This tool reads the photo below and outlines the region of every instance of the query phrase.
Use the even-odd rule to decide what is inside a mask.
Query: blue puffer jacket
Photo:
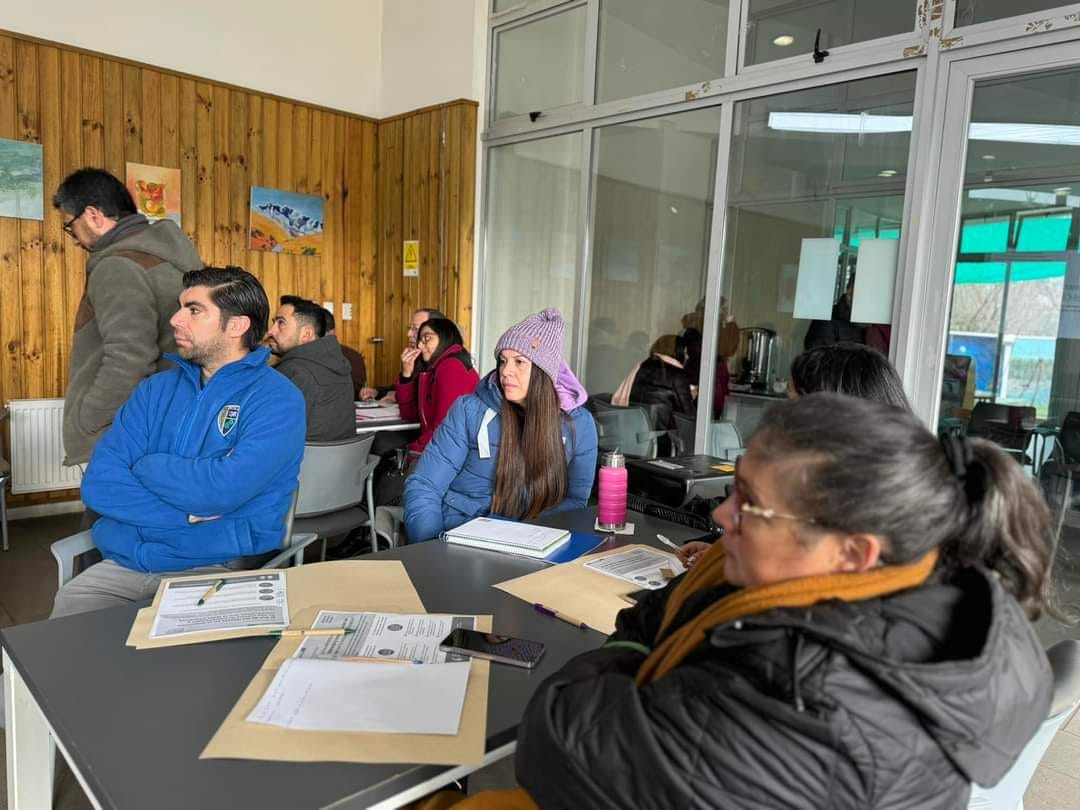
[[[489,514],[500,440],[502,395],[492,371],[472,393],[457,400],[427,446],[415,469],[406,481],[404,493],[406,529],[410,542],[429,540],[478,516]],[[586,506],[596,472],[597,436],[594,418],[583,406],[588,396],[565,363],[555,384],[562,409],[570,418],[564,421],[563,436],[568,467],[568,490],[565,499],[546,513],[554,513]]]
[[[133,570],[162,573],[224,562],[277,549],[304,451],[305,407],[302,395],[288,379],[267,365],[268,351],[261,347],[243,359],[221,367],[203,387],[200,368],[175,355],[165,355],[176,367],[144,379],[117,413],[112,426],[96,446],[82,484],[82,500],[102,517],[93,524],[93,540],[105,557]]]

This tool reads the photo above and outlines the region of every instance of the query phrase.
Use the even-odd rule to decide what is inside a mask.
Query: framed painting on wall
[[[0,138],[0,217],[8,217],[38,220],[44,220],[43,201],[43,152],[41,144]]]
[[[126,185],[135,203],[137,211],[152,220],[169,219],[181,226],[181,173],[179,169],[129,162],[126,165]]]
[[[303,194],[253,186],[251,190],[249,249],[301,255],[317,256],[321,255],[324,226],[324,201],[321,196]]]

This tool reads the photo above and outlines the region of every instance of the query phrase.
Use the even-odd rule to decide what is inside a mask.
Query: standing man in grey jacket
[[[88,253],[85,290],[76,315],[64,417],[65,465],[86,464],[97,441],[110,426],[115,413],[143,379],[170,366],[161,354],[177,350],[169,320],[176,311],[183,273],[204,266],[194,246],[171,220],[151,222],[138,213],[125,184],[101,169],[83,168],[64,178],[53,198],[53,206],[62,213],[65,232]]]
[[[355,406],[353,396],[352,370],[335,336],[326,334],[327,312],[312,301],[295,296],[281,296],[279,309],[271,321],[267,343],[272,353],[280,358],[276,369],[290,380],[302,393],[306,404],[307,442],[339,441],[356,435]]]

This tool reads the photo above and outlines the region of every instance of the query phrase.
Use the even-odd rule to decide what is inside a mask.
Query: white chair
[[[1056,733],[1080,706],[1080,640],[1067,640],[1058,643],[1047,651],[1054,677],[1054,690],[1049,716],[1023,750],[1020,756],[998,784],[988,789],[974,785],[967,810],[1023,810],[1023,796],[1033,775]]]
[[[292,495],[290,506],[285,518],[280,552],[271,558],[258,564],[253,564],[252,568],[279,568],[291,565],[299,566],[303,564],[303,557],[305,549],[319,537],[313,533],[293,533],[294,513],[297,502],[298,489]],[[51,551],[58,565],[58,587],[62,588],[74,575],[74,559],[79,556],[95,549],[91,530],[86,530],[57,541],[51,545]],[[183,571],[176,574],[181,576]]]
[[[296,511],[295,528],[299,531],[316,533],[323,541],[321,558],[325,559],[325,545],[328,538],[344,535],[359,527],[369,526],[373,552],[377,549],[374,522],[371,517],[375,514],[373,484],[374,471],[381,459],[369,453],[375,437],[374,432],[340,441],[312,443],[306,445],[299,477],[299,494]]]
[[[735,459],[742,455],[745,451],[742,437],[734,422],[726,420],[714,420],[709,426],[707,454],[720,458]]]
[[[375,532],[377,536],[385,540],[390,548],[394,548],[398,545],[400,538],[400,532],[404,519],[404,508],[399,506],[378,506],[375,511]]]

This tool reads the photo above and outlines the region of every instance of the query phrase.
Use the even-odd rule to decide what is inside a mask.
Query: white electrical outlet
[[[334,301],[324,301],[321,306],[328,311],[332,315],[334,315]]]
[[[342,308],[342,318],[344,321],[348,321],[352,320],[353,316],[353,305],[349,302],[344,302]]]

